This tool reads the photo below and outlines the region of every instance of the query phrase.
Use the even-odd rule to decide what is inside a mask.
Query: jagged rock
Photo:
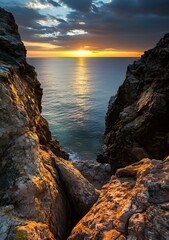
[[[98,189],[101,189],[103,185],[107,183],[109,181],[112,174],[112,172],[110,164],[101,164],[95,161],[93,161],[73,160],[72,163],[82,174],[86,179]]]
[[[38,81],[34,68],[26,63],[26,51],[24,46],[20,39],[17,27],[11,14],[0,8],[0,20],[1,24],[0,29],[0,240],[25,239],[44,239],[46,235],[47,239],[65,239],[70,228],[71,209],[68,198],[65,193],[57,171],[53,166],[53,159],[58,157],[54,153],[60,156],[67,158],[67,156],[60,147],[58,142],[54,142],[51,137],[47,122],[40,116],[41,108],[41,104],[42,90]]]
[[[163,239],[167,240],[169,236],[169,167],[169,160],[167,159],[163,161],[146,159],[143,159],[142,161],[121,169],[116,172],[116,176],[112,176],[111,180],[102,188],[100,196],[98,200],[84,218],[76,225],[68,239],[71,240],[98,240],[102,239],[107,240],[121,240],[123,239],[132,240],[136,239],[141,240],[151,240]]]
[[[22,63],[24,64],[26,59],[26,50],[22,42],[21,41],[20,35],[18,33],[18,27],[15,23],[15,21],[13,15],[10,13],[5,11],[4,9],[0,8],[0,23],[1,21],[0,28],[0,50],[1,62],[5,61],[4,62],[16,67],[20,67],[24,69],[24,65],[21,65]]]
[[[77,216],[81,218],[89,211],[92,206],[96,201],[99,195],[99,193],[91,183],[85,178],[82,175],[70,162],[57,159],[55,159],[56,169],[58,169],[59,175],[60,173],[60,178],[62,182],[72,207]]]
[[[156,47],[151,50],[145,52],[145,53],[139,60],[128,66],[125,80],[123,84],[119,89],[117,95],[110,103],[106,118],[106,127],[104,139],[105,139],[104,152],[102,159],[100,157],[98,162],[111,162],[112,168],[117,169],[138,161],[145,157],[160,159],[162,159],[169,154],[169,126],[168,122],[169,116],[169,70],[168,72],[169,64],[169,34],[166,34],[159,42]]]
[[[64,159],[68,159],[68,155],[63,151],[58,141],[53,139],[46,120],[41,115],[41,106],[42,90],[38,81],[36,73],[33,67],[27,64],[26,59],[26,50],[20,39],[17,27],[11,14],[0,8],[0,22],[2,22],[0,29],[0,132],[0,240],[25,239],[31,240],[34,239],[53,239],[65,240],[72,226],[72,214],[74,222],[78,220],[86,214],[97,199],[99,194],[92,184],[82,176],[80,172]]]

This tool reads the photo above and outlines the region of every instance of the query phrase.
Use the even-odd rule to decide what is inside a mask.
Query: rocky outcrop
[[[57,159],[55,160],[56,166],[57,170],[58,169],[62,183],[70,201],[72,207],[73,207],[74,211],[76,214],[76,216],[82,217],[89,211],[92,206],[96,201],[99,195],[99,193],[94,187],[87,179],[83,177],[81,173],[76,169],[74,167],[70,162],[68,162],[61,160]]]
[[[42,90],[38,81],[36,73],[33,67],[27,64],[26,59],[26,50],[20,39],[17,26],[12,15],[4,10],[0,8],[0,102],[0,240],[39,239],[66,239],[72,225],[72,215],[76,214],[73,209],[73,201],[81,205],[81,217],[87,212],[97,198],[98,193],[92,185],[72,166],[69,174],[68,169],[70,164],[64,159],[68,158],[67,154],[62,150],[58,142],[52,138],[49,130],[47,121],[41,116],[41,104]],[[71,191],[65,183],[70,183],[76,185],[76,193]],[[87,200],[84,201],[83,191]],[[85,188],[84,192],[81,186]]]
[[[107,183],[109,181],[112,174],[112,172],[110,164],[101,164],[95,161],[89,160],[91,161],[77,160],[73,160],[72,162],[73,166],[75,166],[89,182],[94,185],[97,189],[101,189],[103,185]]]
[[[151,240],[163,239],[167,240],[169,236],[169,174],[169,160],[162,161],[146,159],[143,159],[142,161],[121,169],[116,172],[116,176],[112,176],[111,180],[102,188],[100,196],[98,200],[87,214],[76,226],[68,239],[71,240],[98,240],[102,239],[107,240],[126,240],[124,239],[133,240]]]
[[[169,34],[166,34],[159,42],[156,47],[151,50],[146,51],[144,55],[139,60],[128,66],[125,80],[123,84],[119,89],[116,97],[112,98],[110,102],[106,118],[106,128],[104,138],[105,139],[104,152],[102,157],[98,161],[111,163],[113,169],[117,169],[138,161],[145,157],[160,159],[162,159],[169,154],[169,126],[168,122],[169,116],[169,70],[168,72],[169,64]]]

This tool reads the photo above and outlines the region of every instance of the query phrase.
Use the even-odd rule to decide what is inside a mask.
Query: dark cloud
[[[51,5],[51,6],[58,7],[61,5],[59,3],[54,1],[55,0],[38,0],[38,2],[40,2],[42,4],[47,4],[47,3]]]
[[[20,6],[16,6],[12,7],[6,7],[7,10],[12,13],[15,17],[15,19],[18,25],[21,26],[29,27],[35,29],[39,29],[43,27],[41,25],[37,23],[37,21],[42,20],[46,20],[46,16],[43,15],[38,12],[38,10],[28,8]]]
[[[125,0],[113,0],[111,3],[107,4],[106,4],[109,10],[110,8],[113,12],[114,13],[120,16],[121,15],[126,14],[124,15],[137,14],[153,14],[158,15],[165,16],[169,15],[169,1],[167,0],[129,0],[131,1]]]
[[[62,0],[62,2],[63,2],[69,7],[73,9],[78,10],[82,12],[85,12],[89,11],[92,5],[92,0]]]
[[[63,19],[50,15],[51,14],[48,15],[51,19],[56,20],[61,23],[68,23]]]
[[[47,0],[44,2],[46,2],[55,7],[59,7],[61,5],[59,3],[52,0]],[[44,1],[42,2],[41,0],[42,4]]]
[[[42,20],[47,21],[48,17],[51,19],[51,18],[56,19],[56,20],[61,22],[62,24],[62,20],[60,19],[58,19],[49,15],[47,16],[40,14],[39,14],[38,10],[24,7],[15,6],[13,7],[7,7],[6,9],[10,12],[15,16],[15,20],[19,27],[19,31],[21,35],[23,41],[31,41],[42,42],[46,42],[46,40],[48,39],[39,37],[39,35],[50,34],[55,33],[53,32],[57,31],[55,27],[53,26],[43,26],[37,22]],[[50,40],[52,41],[53,39],[51,38]]]

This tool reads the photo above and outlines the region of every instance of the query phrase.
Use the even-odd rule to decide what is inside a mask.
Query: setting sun
[[[85,57],[90,55],[91,53],[91,51],[87,50],[78,50],[74,52],[75,55],[79,57]]]

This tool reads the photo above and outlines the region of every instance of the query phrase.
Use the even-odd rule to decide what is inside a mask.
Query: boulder
[[[67,195],[74,212],[76,216],[76,218],[81,218],[89,211],[92,206],[96,201],[99,195],[99,193],[91,183],[85,178],[82,175],[71,163],[65,160],[61,159],[55,159],[55,167],[58,171],[65,191]]]

